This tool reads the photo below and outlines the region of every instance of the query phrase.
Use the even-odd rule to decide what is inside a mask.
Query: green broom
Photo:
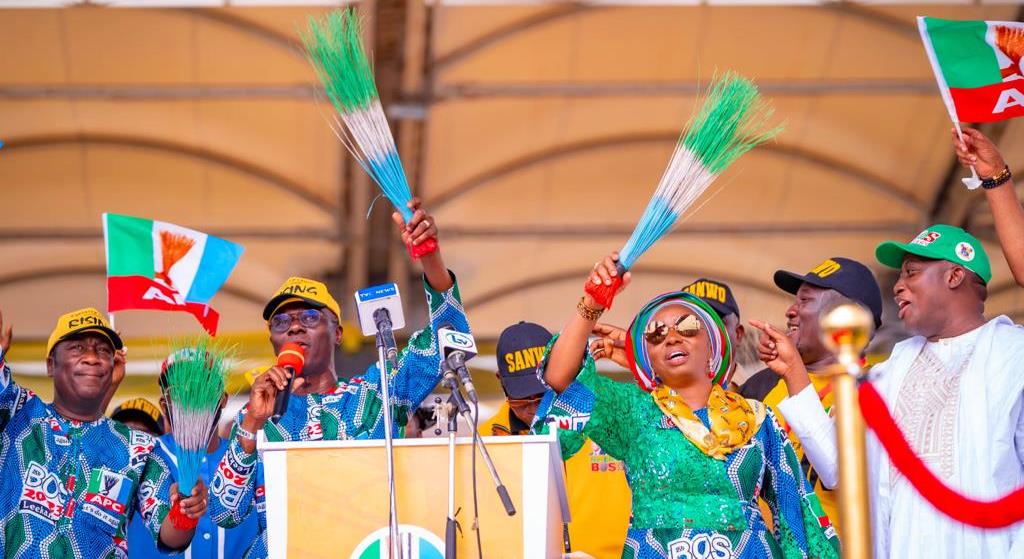
[[[199,478],[200,469],[219,417],[221,400],[225,392],[226,379],[234,350],[219,342],[206,337],[200,337],[185,343],[175,344],[176,348],[163,364],[160,380],[161,389],[165,398],[172,434],[175,441],[179,492],[184,498],[190,496]],[[169,514],[175,528],[186,530],[194,528],[199,520],[187,517],[180,509],[180,499]]]

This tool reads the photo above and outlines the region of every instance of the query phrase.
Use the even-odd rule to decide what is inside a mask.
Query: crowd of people
[[[883,293],[866,263],[833,255],[804,273],[777,270],[773,282],[792,298],[782,331],[763,319],[741,320],[740,306],[728,284],[706,277],[646,302],[627,327],[599,322],[605,309],[584,291],[566,305],[567,322],[556,335],[539,324],[518,321],[502,332],[497,343],[498,377],[506,398],[494,417],[480,423],[480,434],[492,436],[557,433],[563,455],[572,520],[565,528],[565,548],[600,558],[829,558],[842,556],[842,536],[835,527],[838,453],[829,381],[817,375],[837,360],[821,341],[821,311],[841,303],[859,305],[881,326]],[[178,492],[173,426],[166,420],[170,397],[165,378],[177,361],[173,353],[163,362],[159,406],[140,400],[124,401],[108,418],[103,415],[125,374],[126,350],[99,310],[85,308],[60,316],[47,344],[47,370],[55,389],[50,403],[15,383],[6,361],[13,333],[0,314],[0,517],[0,555],[7,557],[159,557],[187,550],[189,557],[266,557],[268,552],[263,466],[255,445],[259,430],[272,442],[384,438],[383,377],[388,383],[394,418],[412,418],[443,372],[436,334],[441,327],[470,331],[456,279],[438,250],[420,259],[429,314],[426,327],[412,335],[392,371],[383,374],[374,363],[360,376],[340,381],[334,357],[342,335],[340,307],[325,285],[309,278],[291,277],[269,299],[262,313],[275,354],[287,343],[299,343],[305,354],[304,374],[291,380],[289,370],[275,365],[257,376],[228,436],[211,435],[196,488],[187,496]],[[961,228],[935,223],[907,242],[887,241],[876,248],[877,263],[899,271],[892,294],[904,329],[912,335],[868,373],[914,450],[944,483],[981,499],[1001,496],[1024,484],[1024,331],[1005,316],[987,320],[984,311],[992,270],[983,243]],[[867,449],[874,557],[1024,557],[1024,524],[997,530],[976,529],[947,518],[924,499],[892,463],[875,438],[868,437]],[[1007,262],[1018,284],[1024,286],[1024,215],[1006,165],[996,147],[980,132],[968,129],[952,140],[959,159],[980,174]],[[413,199],[410,220],[393,215],[403,243],[416,245],[438,237],[437,222]],[[737,384],[735,349],[754,333],[764,369]],[[618,273],[616,252],[597,260],[586,282],[610,285]],[[613,362],[634,374],[635,382],[617,382],[597,372],[600,359]],[[281,418],[272,419],[276,396],[290,384],[292,396]],[[172,522],[169,513],[176,506],[197,525],[186,530]],[[406,433],[399,420],[392,435]]]

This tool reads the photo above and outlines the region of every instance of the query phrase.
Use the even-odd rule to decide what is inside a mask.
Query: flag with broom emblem
[[[219,314],[209,306],[209,301],[220,288],[234,269],[244,250],[242,246],[210,235],[168,223],[123,215],[104,213],[103,218],[107,265],[108,312],[132,309],[183,311],[192,314],[211,335],[216,335]]]
[[[1024,23],[1016,22],[947,20],[928,17],[918,17],[918,27],[945,106],[958,135],[962,138],[960,122],[989,122],[1024,116],[1024,68],[1021,63],[1024,56]],[[976,189],[982,184],[976,169],[971,165],[971,177],[963,178],[962,182],[970,189]]]
[[[680,218],[724,170],[750,149],[772,138],[782,130],[782,126],[770,127],[768,122],[774,112],[752,82],[734,73],[730,72],[714,80],[705,94],[698,111],[692,116],[680,138],[655,192],[631,236],[619,253],[618,272],[611,285],[596,285],[588,281],[586,291],[603,307],[610,308],[616,292],[621,285],[623,274],[657,241],[669,232]]]
[[[961,21],[924,17],[918,17],[919,30],[943,98],[953,122],[990,122],[1024,115],[1024,69],[1021,64],[1024,53],[1024,23],[993,21]]]
[[[307,55],[337,114],[332,125],[333,130],[348,150],[379,187],[407,223],[413,216],[407,205],[411,198],[411,191],[375,85],[372,68],[363,45],[360,21],[353,7],[342,11],[334,11],[323,17],[310,17],[308,31],[301,36]],[[436,238],[414,246],[406,246],[412,258],[419,258],[437,249]]]
[[[188,343],[180,344],[164,362],[159,381],[166,405],[175,447],[178,489],[181,496],[190,496],[199,478],[201,466],[220,416],[221,404],[232,355],[231,349],[208,338],[202,337]],[[169,514],[174,527],[185,530],[195,527],[197,520],[189,518],[181,510],[179,501]]]

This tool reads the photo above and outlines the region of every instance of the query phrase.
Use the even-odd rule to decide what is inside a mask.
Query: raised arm
[[[23,406],[26,399],[22,397],[22,393],[25,389],[21,388],[13,379],[12,373],[6,362],[13,335],[11,325],[4,323],[2,312],[0,312],[0,430],[5,428],[10,418]]]
[[[1018,285],[1024,286],[1024,211],[1017,196],[1012,178],[1001,185],[983,190],[993,215],[996,230],[1003,252],[1013,276]],[[974,165],[981,179],[993,179],[1009,168],[995,144],[977,129],[963,128],[963,142],[953,130],[953,141],[957,156],[962,164],[966,166]]]
[[[776,374],[784,379],[789,396],[778,405],[778,409],[785,418],[792,431],[800,440],[809,461],[819,475],[824,487],[831,489],[838,483],[838,452],[834,421],[825,411],[811,382],[806,369],[794,344],[790,338],[769,324],[751,319],[750,324],[762,332],[758,348],[760,359]]]
[[[399,212],[393,212],[392,217],[398,227],[403,243],[414,245],[418,245],[432,238],[437,238],[438,232],[435,219],[424,210],[420,199],[416,196],[407,205],[414,213],[408,223],[404,222]],[[431,253],[424,256],[420,259],[425,278],[430,287],[439,292],[447,291],[452,287],[453,281],[442,257],[440,243],[437,249]]]
[[[605,310],[588,294],[584,293],[576,309],[551,349],[544,375],[545,382],[557,392],[561,393],[573,382],[581,368],[581,357],[586,349],[588,336],[594,330],[600,315]],[[611,279],[617,275],[616,266],[619,254],[614,252],[597,262],[587,281],[597,284],[611,285]],[[630,273],[626,271],[619,293],[628,285],[631,277]]]
[[[775,527],[773,534],[780,547],[785,550],[798,549],[809,559],[839,559],[839,541],[831,519],[825,514],[817,497],[807,480],[803,478],[799,461],[785,434],[770,411],[759,435],[763,437],[766,466],[764,483],[760,493],[771,509]]]

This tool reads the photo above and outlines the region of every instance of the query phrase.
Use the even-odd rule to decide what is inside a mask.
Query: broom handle
[[[623,281],[623,276],[627,270],[621,262],[616,262],[616,269],[617,275],[611,278],[611,284],[595,284],[588,279],[585,285],[585,292],[591,296],[597,303],[607,310],[611,309],[613,300],[621,286]]]
[[[432,237],[426,240],[418,245],[406,244],[407,251],[412,259],[418,260],[424,256],[431,254],[437,250],[438,246],[437,239]]]

